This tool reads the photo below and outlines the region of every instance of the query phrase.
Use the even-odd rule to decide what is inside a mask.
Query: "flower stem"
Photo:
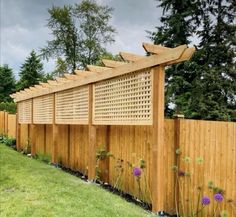
[[[179,206],[177,200],[177,195],[178,181],[178,173],[176,176],[175,189],[175,201],[176,213],[177,217],[179,217],[179,213],[178,206]]]
[[[217,202],[216,208],[215,208],[213,213],[213,217],[215,217],[218,207],[218,203]]]

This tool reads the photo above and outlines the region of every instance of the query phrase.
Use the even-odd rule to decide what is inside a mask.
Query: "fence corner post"
[[[157,212],[164,211],[165,207],[165,196],[166,186],[164,174],[165,166],[165,153],[166,151],[164,141],[164,95],[165,79],[165,75],[164,66],[160,65],[153,68],[152,67],[153,85],[153,109],[152,116],[153,120],[152,131],[153,135],[151,163],[152,179],[151,191],[152,193],[152,211],[156,213]]]

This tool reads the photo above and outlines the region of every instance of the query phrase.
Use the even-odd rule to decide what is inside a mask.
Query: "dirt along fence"
[[[9,137],[16,138],[16,115],[12,114],[8,114],[7,112],[1,111],[0,112],[0,134],[8,135]]]
[[[164,170],[165,190],[164,194],[165,202],[165,210],[172,214],[176,212],[175,205],[176,199],[180,210],[185,209],[186,213],[192,206],[196,209],[198,201],[198,194],[209,196],[213,202],[213,188],[220,188],[223,192],[224,200],[220,205],[222,210],[228,210],[231,217],[235,215],[234,209],[236,193],[236,123],[230,122],[206,121],[182,119],[177,118],[175,119],[165,119],[165,150],[164,154],[165,162]],[[152,130],[150,126],[97,126],[97,137],[96,146],[97,154],[103,153],[103,157],[97,162],[98,170],[97,178],[112,185],[125,192],[151,203],[152,197],[151,187],[152,177],[152,173],[150,165],[151,159]],[[19,136],[18,151],[29,145],[33,148],[35,153],[46,155],[50,157],[55,156],[62,165],[75,171],[88,175],[89,153],[89,131],[88,126],[82,125],[59,125],[57,150],[53,146],[53,132],[52,125],[42,125],[20,124],[21,131]],[[10,136],[15,137],[16,119],[16,115],[10,115],[5,112],[0,112],[0,130],[4,133],[8,132]],[[133,174],[133,166],[140,167],[140,164],[144,164],[139,182]],[[32,126],[37,134],[34,145],[31,141],[32,136]],[[213,213],[213,206],[208,206],[204,208],[206,213]],[[179,169],[177,174],[172,168],[176,165]],[[176,191],[177,178],[179,183]],[[106,155],[107,152],[111,153]]]

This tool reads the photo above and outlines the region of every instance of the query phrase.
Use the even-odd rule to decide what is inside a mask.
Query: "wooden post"
[[[174,154],[175,167],[176,165],[178,169],[177,170],[174,174],[174,183],[176,183],[178,176],[178,171],[180,164],[179,160],[179,156],[177,155],[176,150],[179,149],[180,145],[180,120],[184,118],[184,116],[182,115],[177,115],[179,114],[175,115],[174,116],[174,141],[175,149],[173,154]],[[179,186],[176,186],[173,192],[175,200],[175,207],[177,207],[179,211]]]
[[[88,179],[90,180],[94,180],[96,176],[96,125],[95,127],[92,123],[93,104],[93,87],[91,83],[89,86],[89,150],[88,157],[89,155],[88,172]]]
[[[57,126],[55,121],[56,113],[56,103],[55,94],[54,92],[53,103],[53,120],[52,137],[52,141],[53,139],[52,143],[53,147],[52,148],[52,160],[51,158],[52,163],[57,164],[55,163],[59,163],[58,160],[58,153],[57,155],[58,149],[58,126]]]
[[[17,120],[16,127],[16,145],[17,151],[20,151],[21,145],[21,124],[19,122],[19,105],[17,102],[17,117],[16,122]]]
[[[29,129],[30,134],[29,132],[28,137],[31,139],[29,140],[31,147],[31,155],[34,156],[35,156],[36,152],[36,134],[35,136],[36,132],[36,125],[34,123],[34,118],[33,120],[34,113],[33,104],[33,100],[32,98],[31,111],[31,124],[29,125],[30,131]]]
[[[152,69],[153,77],[153,124],[152,129],[153,133],[152,154],[152,162],[151,166],[152,176],[152,197],[153,201],[152,208],[153,212],[157,212],[165,210],[164,204],[169,201],[164,201],[164,198],[166,191],[165,187],[166,183],[166,177],[164,177],[164,171],[166,163],[165,162],[165,155],[164,132],[164,91],[165,79],[164,66],[160,65]]]

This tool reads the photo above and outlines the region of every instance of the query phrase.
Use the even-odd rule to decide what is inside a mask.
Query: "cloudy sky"
[[[33,48],[36,52],[42,47],[46,45],[46,41],[51,39],[50,31],[46,26],[49,16],[47,10],[49,8],[53,5],[60,6],[67,4],[80,3],[82,0],[0,0],[0,64],[7,64],[12,68],[17,77],[20,67]],[[98,3],[109,6],[114,8],[113,17],[110,23],[116,28],[117,34],[115,38],[116,42],[106,48],[115,55],[120,51],[127,51],[140,54],[144,54],[141,44],[144,41],[148,42],[147,34],[144,30],[153,30],[159,23],[159,19],[161,15],[161,9],[156,7],[158,2],[154,0],[97,0]],[[45,71],[48,72],[52,71],[54,67],[54,59],[48,62],[44,61]]]

